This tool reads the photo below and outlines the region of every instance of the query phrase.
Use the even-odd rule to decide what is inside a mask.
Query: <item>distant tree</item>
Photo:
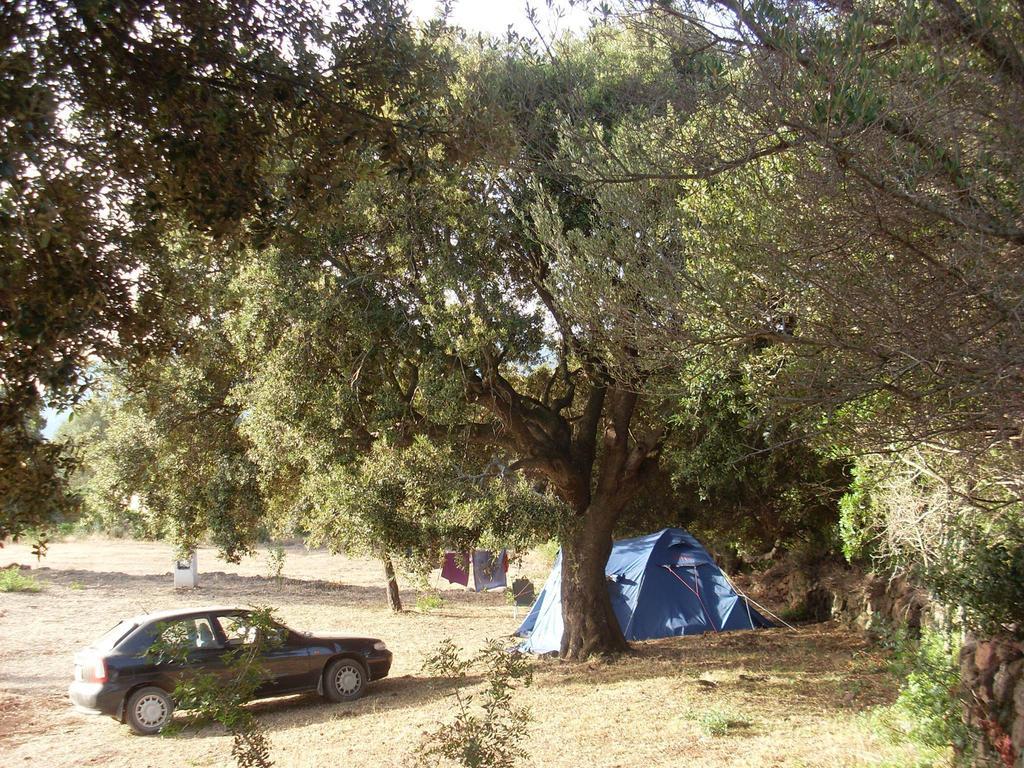
[[[193,347],[193,354],[179,355],[163,365],[151,360],[144,368],[118,378],[108,371],[104,385],[81,407],[81,413],[102,412],[104,428],[79,435],[76,441],[82,462],[74,478],[85,505],[85,522],[110,533],[170,539],[181,552],[189,551],[208,537],[228,560],[236,562],[272,529],[259,483],[258,468],[248,455],[248,445],[235,428],[242,409],[229,401],[231,377],[230,352],[210,333]]]
[[[314,545],[327,545],[336,551],[362,551],[376,555],[384,564],[389,606],[398,612],[402,606],[392,555],[396,554],[404,560],[409,571],[428,571],[438,566],[440,555],[447,550],[467,552],[478,546],[524,550],[550,537],[561,515],[557,502],[515,477],[506,477],[497,466],[485,466],[475,472],[446,446],[431,443],[421,436],[402,449],[379,442],[355,465],[338,467],[329,476],[316,475],[306,478],[308,513],[299,523],[308,532],[307,541]],[[479,456],[464,457],[479,466]]]

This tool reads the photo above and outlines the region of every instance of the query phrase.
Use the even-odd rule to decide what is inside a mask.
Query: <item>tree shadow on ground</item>
[[[161,575],[149,574],[145,575],[74,569],[53,569],[42,567],[31,572],[46,581],[73,589],[106,588],[121,588],[131,590],[144,587],[148,590],[165,586],[167,593],[183,597],[200,597],[208,594],[213,597],[223,594],[246,596],[256,594],[265,597],[301,595],[323,597],[327,594],[333,594],[355,603],[371,602],[376,606],[381,605],[384,588],[343,584],[335,582],[284,578],[279,579],[257,576],[243,576],[222,572],[209,572],[200,574],[199,586],[192,590],[175,590],[171,571]]]
[[[47,582],[76,590],[117,588],[134,592],[144,587],[148,592],[165,588],[168,595],[199,598],[209,596],[211,602],[224,602],[230,604],[246,604],[252,602],[277,602],[298,597],[315,598],[321,602],[374,609],[386,607],[386,590],[383,584],[379,587],[318,580],[246,576],[218,571],[200,573],[198,588],[191,590],[174,589],[172,573],[142,575],[119,572],[41,567],[32,569],[32,574]],[[431,612],[434,616],[456,618],[466,617],[460,609],[497,606],[505,603],[504,593],[477,592],[453,590],[444,593],[442,607]],[[403,590],[403,599],[410,604],[414,604],[419,592]],[[158,610],[164,606],[142,606],[140,612]]]
[[[405,709],[412,708],[453,695],[457,690],[479,684],[483,678],[479,675],[467,675],[460,678],[433,677],[406,675],[394,678],[386,678],[371,684],[365,696],[355,702],[332,702],[314,692],[255,701],[246,706],[259,719],[270,732],[278,732],[334,720],[351,718],[355,721],[367,717],[379,717]],[[186,712],[176,716],[176,723],[185,728],[174,737],[190,738],[205,738],[223,735],[224,729],[216,725],[199,721]]]
[[[696,696],[711,699],[718,697],[773,697],[790,712],[858,710],[869,705],[888,703],[893,699],[892,679],[884,663],[884,652],[872,645],[866,636],[837,628],[834,624],[824,623],[797,629],[770,629],[670,638],[634,643],[631,653],[613,660],[573,663],[547,658],[539,661],[535,670],[535,686],[540,689],[580,685],[597,687],[641,680],[670,679],[674,686]]]

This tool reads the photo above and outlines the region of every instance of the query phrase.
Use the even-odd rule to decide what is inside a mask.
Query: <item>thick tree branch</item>
[[[596,455],[597,433],[607,392],[607,386],[602,382],[591,384],[582,416],[577,421],[575,425],[575,449],[576,459],[580,472],[589,478],[591,476]]]
[[[608,417],[603,437],[603,456],[597,484],[597,494],[604,498],[616,498],[624,488],[624,471],[629,451],[629,428],[639,397],[637,393],[615,387],[609,392]]]

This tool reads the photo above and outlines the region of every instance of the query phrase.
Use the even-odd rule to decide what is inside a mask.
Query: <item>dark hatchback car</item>
[[[94,714],[106,714],[128,724],[137,734],[155,734],[170,722],[174,707],[172,694],[178,682],[191,673],[228,674],[223,656],[228,650],[253,640],[254,629],[248,622],[246,609],[214,607],[173,610],[147,614],[122,621],[75,657],[75,677],[68,694],[78,710]],[[372,638],[311,635],[276,624],[277,638],[262,651],[261,662],[269,677],[256,692],[256,699],[315,690],[333,701],[355,700],[363,694],[369,682],[388,676],[393,656],[382,641]],[[163,661],[150,650],[159,637],[170,636],[188,639],[183,660]]]

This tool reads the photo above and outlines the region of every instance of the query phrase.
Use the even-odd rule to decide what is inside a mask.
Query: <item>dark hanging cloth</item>
[[[468,552],[446,552],[441,572],[441,576],[451,583],[464,586],[468,586],[469,578],[469,556]]]
[[[516,606],[531,606],[535,601],[536,597],[534,584],[528,579],[524,578],[517,578],[512,583],[512,590],[514,602]]]
[[[473,566],[474,590],[479,591],[500,588],[505,588],[507,584],[506,574],[507,568],[507,553],[504,549],[495,554],[487,550],[473,550]]]

